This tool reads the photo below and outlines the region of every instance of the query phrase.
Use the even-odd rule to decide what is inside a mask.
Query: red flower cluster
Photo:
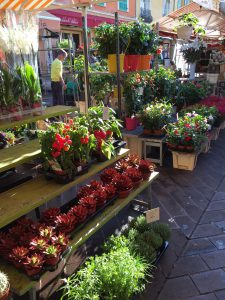
[[[80,138],[81,144],[86,145],[87,145],[89,141],[89,137],[87,136],[83,136],[85,137]]]
[[[65,138],[61,136],[61,135],[57,133],[55,136],[55,140],[52,145],[53,150],[52,152],[52,156],[55,158],[59,157],[61,153],[62,150],[66,151],[65,152],[69,151],[70,147],[71,143],[72,145],[72,140],[71,140],[69,135],[66,135]]]
[[[105,131],[101,130],[96,130],[95,132],[94,130],[94,135],[97,140],[105,140],[107,135],[107,133]]]

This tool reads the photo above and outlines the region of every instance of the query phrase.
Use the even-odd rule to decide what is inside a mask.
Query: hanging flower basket
[[[191,26],[185,25],[187,26],[184,26],[177,28],[177,35],[178,39],[188,40],[190,37],[192,33],[193,27]]]
[[[181,169],[186,170],[188,170],[193,171],[196,166],[198,154],[194,152],[195,153],[188,153],[182,152],[172,151],[173,159],[173,168]]]

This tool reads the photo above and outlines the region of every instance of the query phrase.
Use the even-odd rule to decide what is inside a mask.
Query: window
[[[184,0],[184,5],[186,5],[190,3],[190,0]]]
[[[98,3],[98,7],[99,6],[105,7],[106,5],[106,3],[104,2],[100,3]]]
[[[128,0],[120,0],[118,6],[119,6],[119,10],[122,11],[126,11],[127,13],[128,9]]]
[[[164,0],[163,3],[163,14],[161,15],[165,16],[169,14],[170,10],[170,0]]]
[[[182,0],[177,0],[177,9],[181,8],[182,6]]]

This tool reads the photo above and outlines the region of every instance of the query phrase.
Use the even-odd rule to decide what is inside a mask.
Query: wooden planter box
[[[192,153],[188,153],[182,152],[172,151],[173,159],[173,168],[181,169],[186,170],[193,171],[195,167],[197,162],[198,153],[194,152]]]

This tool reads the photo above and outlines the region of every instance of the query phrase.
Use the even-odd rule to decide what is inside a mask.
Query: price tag
[[[103,110],[103,120],[108,120],[109,118],[109,108],[108,107],[104,107]]]
[[[160,208],[158,207],[147,211],[146,214],[146,219],[147,223],[152,223],[157,221],[160,220]]]
[[[82,166],[78,166],[77,169],[78,172],[81,172],[82,170]]]

